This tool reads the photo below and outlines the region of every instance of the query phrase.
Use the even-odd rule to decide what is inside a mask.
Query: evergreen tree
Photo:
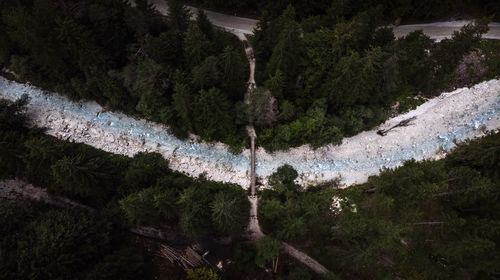
[[[108,165],[108,161],[99,157],[92,157],[87,154],[78,154],[71,156],[64,156],[56,162],[50,167],[53,180],[54,183],[49,186],[49,190],[59,193],[74,195],[84,198],[97,200],[102,202],[104,198],[111,190],[112,186],[112,173],[114,172],[112,166]]]
[[[14,102],[11,102],[0,98],[0,128],[2,131],[9,130],[22,130],[26,127],[27,119],[25,115],[26,107],[29,100],[27,95],[23,95],[22,97]]]
[[[215,139],[226,136],[231,131],[235,131],[234,124],[232,121],[234,113],[232,111],[231,105],[227,98],[218,89],[213,88],[207,91],[202,90],[196,100],[193,107],[194,121],[194,127],[197,134],[206,139]]]
[[[168,5],[168,16],[169,22],[173,29],[180,33],[186,32],[188,28],[190,17],[190,13],[180,0],[166,0]]]
[[[214,28],[211,22],[210,22],[203,9],[198,9],[196,17],[196,22],[198,27],[205,36],[209,39],[213,39],[214,35]]]
[[[222,88],[224,91],[229,93],[232,100],[242,100],[246,89],[246,80],[248,76],[248,67],[241,53],[237,50],[232,47],[227,46],[224,50],[220,57],[220,63],[222,71],[222,79],[223,83]]]
[[[125,173],[124,178],[125,190],[122,192],[127,193],[136,191],[156,185],[158,179],[169,173],[168,162],[159,153],[137,153]]]
[[[46,187],[50,186],[51,180],[50,167],[58,160],[59,160],[63,152],[61,144],[52,142],[49,138],[39,136],[27,140],[24,144],[25,153],[21,156],[25,167],[25,172],[28,180],[35,185],[42,187]]]
[[[179,224],[184,233],[190,236],[198,238],[206,235],[212,228],[210,209],[209,207],[211,198],[207,189],[202,186],[194,186],[186,189],[182,192],[177,203],[181,206],[181,208]]]
[[[132,223],[138,225],[156,225],[168,221],[172,221],[176,218],[175,205],[176,199],[175,194],[171,190],[158,187],[151,188],[148,188],[136,193],[131,194],[120,201],[120,206],[128,220]]]
[[[185,59],[189,67],[193,67],[201,63],[211,52],[211,45],[205,34],[203,34],[197,25],[191,24],[188,29],[185,36],[184,41],[185,53],[184,51]]]
[[[210,204],[212,219],[215,226],[221,233],[228,234],[241,234],[247,224],[249,207],[246,197],[240,192],[221,191],[216,194]]]
[[[192,69],[192,82],[197,88],[202,89],[208,89],[218,85],[222,79],[221,74],[218,68],[218,61],[217,57],[209,56],[202,63]]]
[[[285,74],[288,85],[288,87],[290,82],[294,82],[301,69],[303,53],[301,33],[300,27],[298,23],[294,21],[295,13],[293,7],[289,6],[284,12],[280,20],[282,21],[280,25],[281,28],[276,45],[274,46],[273,51],[266,69],[268,73],[276,73],[278,70]]]
[[[257,247],[257,254],[255,259],[255,263],[260,266],[263,267],[271,261],[275,262],[274,261],[279,255],[281,247],[281,243],[277,240],[267,236],[266,236],[258,240],[256,247]]]
[[[174,93],[172,96],[172,102],[177,116],[180,120],[183,127],[187,128],[188,130],[192,130],[192,110],[193,94],[190,86],[182,82],[177,82],[174,88]]]
[[[27,225],[25,234],[18,240],[17,251],[18,277],[22,279],[27,279],[35,275],[41,279],[56,279],[60,277],[76,276],[81,271],[87,268],[90,263],[101,254],[101,252],[109,245],[109,238],[108,234],[109,226],[98,222],[84,215],[65,212],[50,211],[44,215],[41,219],[36,220]]]

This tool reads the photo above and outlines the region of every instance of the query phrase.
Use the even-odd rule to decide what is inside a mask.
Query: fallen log
[[[411,117],[411,118],[400,121],[399,123],[389,128],[384,130],[384,129],[377,130],[377,134],[381,136],[383,136],[387,135],[387,133],[393,129],[398,127],[402,127],[410,125],[411,121],[415,120],[417,118],[415,117]]]

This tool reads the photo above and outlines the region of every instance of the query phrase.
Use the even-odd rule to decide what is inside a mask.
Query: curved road
[[[396,37],[401,37],[415,30],[422,30],[424,33],[433,38],[439,40],[450,36],[453,32],[458,30],[471,21],[448,21],[446,22],[437,22],[426,24],[401,25],[393,28],[394,33]],[[215,25],[223,28],[244,34],[253,34],[253,30],[257,27],[258,20],[234,16],[206,10],[205,12],[210,21]],[[489,32],[482,37],[492,39],[500,39],[500,23],[491,23]],[[149,0],[161,13],[166,14],[168,10],[165,0]],[[194,15],[198,8],[188,6],[188,7]]]

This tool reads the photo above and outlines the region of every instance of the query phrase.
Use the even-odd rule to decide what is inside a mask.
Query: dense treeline
[[[350,136],[375,126],[392,114],[407,110],[419,102],[421,96],[433,96],[440,92],[458,87],[472,84],[499,74],[498,56],[487,50],[492,47],[481,41],[481,37],[488,29],[486,20],[480,20],[464,27],[451,38],[435,42],[418,30],[396,40],[391,30],[380,26],[381,10],[368,10],[358,14],[349,20],[340,20],[333,23],[318,17],[298,21],[294,7],[290,6],[277,19],[265,18],[261,20],[252,40],[257,63],[256,74],[257,83],[264,87],[259,90],[269,94],[256,97],[275,106],[265,114],[258,112],[260,120],[264,115],[267,122],[257,121],[259,139],[264,147],[271,149],[281,149],[308,143],[314,146],[338,142],[345,136]]]
[[[460,145],[443,160],[418,162],[411,161],[396,169],[383,171],[379,176],[370,177],[367,183],[345,189],[336,189],[334,183],[302,189],[293,182],[298,173],[289,166],[282,166],[270,179],[271,189],[262,191],[259,209],[259,218],[265,232],[276,238],[293,242],[307,250],[311,255],[320,260],[343,279],[385,279],[389,278],[422,279],[491,279],[500,276],[500,195],[500,134],[498,133]]]
[[[210,235],[237,236],[243,232],[248,221],[249,205],[245,193],[239,186],[208,181],[203,178],[193,179],[169,169],[167,161],[157,153],[139,153],[133,158],[106,153],[86,145],[66,142],[44,135],[40,131],[26,128],[24,124],[23,106],[27,100],[23,99],[13,103],[0,99],[0,179],[22,178],[36,186],[42,187],[53,193],[69,197],[106,212],[116,219],[132,225],[167,226],[180,229],[187,236],[195,239]]]
[[[500,19],[500,4],[495,0],[448,0],[438,1],[426,0],[422,1],[414,0],[317,0],[308,1],[302,0],[269,1],[257,0],[194,0],[195,3],[211,8],[230,10],[243,13],[247,13],[251,10],[260,14],[267,14],[272,16],[276,16],[282,13],[288,5],[292,5],[297,9],[299,17],[304,18],[317,16],[319,15],[334,18],[340,17],[345,18],[349,18],[367,9],[378,8],[382,11],[384,19],[390,21],[400,18],[406,21],[411,20],[421,20],[438,19],[446,17],[477,16],[492,16],[496,19]]]
[[[205,140],[221,140],[239,148],[245,143],[244,133],[239,131],[243,126],[236,121],[237,116],[234,104],[242,102],[249,70],[242,46],[236,37],[212,26],[203,13],[198,14],[197,20],[191,22],[189,13],[178,0],[169,1],[171,14],[167,17],[162,16],[144,1],[134,1],[138,4],[133,9],[126,0],[87,1],[9,0],[0,2],[0,67],[5,67],[13,71],[22,79],[77,99],[90,99],[112,108],[140,115],[152,120],[169,124],[178,135],[186,136],[188,132],[193,132]]]
[[[150,254],[143,251],[144,246],[135,242],[124,232],[124,228],[138,226],[153,226],[167,231],[183,233],[188,240],[205,240],[220,236],[239,240],[249,220],[249,205],[245,192],[238,186],[211,182],[202,178],[194,179],[169,170],[168,163],[158,154],[139,154],[132,158],[110,154],[85,145],[65,142],[43,134],[41,130],[27,127],[24,112],[26,99],[10,102],[0,99],[0,180],[18,178],[25,180],[36,186],[45,187],[51,193],[64,196],[93,207],[98,211],[92,214],[69,210],[56,209],[33,203],[0,201],[0,279],[41,279],[152,279],[150,274],[156,275]],[[224,266],[224,279],[241,279],[242,274],[257,279],[266,279],[270,274],[263,269],[279,248],[274,240],[269,244],[265,240],[256,245],[238,242],[226,248],[232,261]],[[279,272],[291,279],[310,279],[301,277],[308,272],[293,261],[281,258]],[[186,279],[219,279],[218,275],[212,271],[202,268],[188,271]],[[183,279],[184,274],[177,271],[163,279]]]
[[[2,200],[0,204],[0,221],[2,225],[0,229],[0,279],[48,279],[83,279],[87,280],[110,279],[150,279],[146,267],[146,258],[141,249],[133,244],[122,234],[118,231],[113,229],[110,223],[100,218],[76,211],[52,209],[45,206],[24,201],[19,202]]]
[[[171,15],[163,17],[143,0],[133,7],[123,0],[90,1],[10,0],[1,2],[0,27],[0,66],[10,69],[22,79],[79,99],[93,99],[112,108],[140,115],[151,120],[169,124],[177,135],[185,137],[190,131],[204,140],[225,142],[235,150],[246,144],[244,125],[250,121],[257,127],[260,144],[270,150],[284,149],[308,143],[315,147],[330,143],[337,143],[343,138],[374,127],[393,113],[405,111],[419,103],[422,95],[431,96],[441,91],[477,82],[500,73],[499,44],[480,40],[481,35],[488,30],[484,21],[466,27],[452,38],[436,43],[420,32],[414,32],[396,41],[390,29],[381,27],[389,12],[420,13],[415,7],[422,5],[437,13],[438,7],[416,2],[335,1],[325,6],[319,1],[313,3],[296,1],[268,1],[266,5],[277,5],[263,14],[252,40],[257,63],[256,76],[259,88],[249,96],[248,105],[243,101],[249,69],[242,46],[235,36],[214,27],[203,13],[199,13],[195,21],[190,20],[188,12],[178,0],[169,0]],[[457,6],[434,0],[434,5]]]

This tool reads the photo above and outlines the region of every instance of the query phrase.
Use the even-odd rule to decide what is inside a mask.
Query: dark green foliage
[[[150,225],[159,224],[166,221],[175,221],[176,215],[176,191],[163,186],[158,186],[153,188],[148,188],[136,193],[130,195],[120,201],[121,208],[124,212],[127,219],[134,224],[141,225]]]
[[[151,59],[165,67],[172,66],[181,66],[183,63],[183,51],[181,41],[179,37],[179,34],[173,31],[166,31],[168,32],[163,32],[157,37],[147,36],[146,41],[145,52]]]
[[[122,249],[119,249],[104,257],[86,276],[85,280],[116,280],[114,279],[129,280],[144,279],[144,260],[141,252],[133,248],[126,248]]]
[[[304,268],[300,267],[298,267],[293,270],[292,270],[288,276],[288,279],[293,280],[311,280],[313,279],[313,275],[308,271]]]
[[[219,62],[217,58],[213,56],[209,56],[200,63],[200,64],[193,68],[192,73],[192,81],[193,85],[197,88],[204,89],[208,89],[213,87],[220,83],[222,76],[218,68],[218,64]]]
[[[278,168],[276,172],[272,174],[269,178],[269,183],[275,191],[280,193],[284,193],[288,190],[293,192],[298,191],[300,187],[295,183],[295,179],[297,179],[298,175],[297,171],[293,167],[289,165],[285,165]]]
[[[201,63],[211,52],[211,44],[205,34],[201,31],[199,26],[195,24],[191,24],[188,29],[186,33],[184,41],[185,51],[185,58],[189,66],[193,67]]]
[[[330,143],[339,143],[343,136],[350,136],[378,125],[389,116],[390,106],[401,100],[400,111],[411,107],[403,101],[422,94],[432,96],[446,90],[465,85],[457,72],[460,62],[480,45],[480,38],[487,30],[486,21],[480,20],[464,27],[451,38],[437,43],[420,32],[414,32],[396,41],[390,28],[377,28],[382,17],[380,9],[369,9],[351,14],[347,11],[338,10],[340,19],[332,21],[319,19],[314,28],[309,21],[299,24],[293,8],[289,6],[281,16],[271,20],[265,17],[260,21],[252,41],[257,59],[256,76],[259,83],[265,84],[277,101],[280,114],[273,127],[259,126],[257,133],[263,146],[273,150],[308,144],[315,147]],[[350,1],[340,1],[333,4],[350,6]],[[475,81],[487,78],[483,72],[480,78],[474,77]]]
[[[34,221],[27,225],[26,232],[24,238],[18,241],[17,252],[20,278],[28,278],[36,275],[41,279],[53,279],[63,275],[71,275],[76,273],[90,261],[98,255],[100,250],[103,250],[108,243],[109,239],[107,232],[108,228],[100,224],[88,217],[81,215],[74,215],[63,212],[49,211],[43,216],[41,220]]]
[[[199,9],[196,15],[196,22],[198,26],[198,27],[201,31],[207,38],[212,39],[214,36],[214,28],[207,16],[205,12],[201,9]]]
[[[193,105],[193,111],[195,124],[194,127],[198,135],[205,139],[213,140],[231,136],[231,131],[235,131],[234,116],[234,111],[228,98],[216,88],[212,88],[208,90],[203,90],[200,92]]]
[[[73,195],[77,195],[82,198],[91,199],[98,201],[103,201],[106,195],[110,193],[115,186],[112,184],[117,173],[111,165],[109,161],[101,155],[93,155],[89,152],[79,154],[72,156],[64,156],[51,166],[51,174],[53,178],[53,184],[49,185],[49,190],[60,193]]]
[[[243,55],[241,51],[234,48],[230,46],[225,47],[223,52],[220,56],[219,62],[220,64],[222,79],[222,83],[221,87],[225,93],[229,94],[230,98],[234,101],[243,100],[243,96],[246,90],[246,81],[248,77],[249,71],[248,66]]]
[[[84,214],[66,210],[53,210],[41,205],[25,202],[15,202],[3,201],[0,205],[0,215],[2,222],[2,238],[0,238],[0,279],[135,279],[144,277],[144,265],[142,253],[118,239],[112,240],[111,228],[108,223]],[[119,244],[124,247],[115,250],[111,247]]]
[[[331,220],[331,216],[329,214],[330,200],[332,193],[330,189],[321,189],[304,191],[295,181],[298,175],[296,171],[289,165],[284,165],[269,177],[269,183],[272,189],[263,191],[259,207],[259,220],[264,229],[279,239],[300,239],[309,236],[316,236],[328,229],[327,222]]]
[[[179,82],[175,84],[174,93],[172,97],[172,101],[175,111],[177,117],[180,121],[184,127],[186,127],[190,130],[192,130],[192,103],[194,99],[194,95],[191,88],[188,84]]]
[[[482,40],[479,47],[482,53],[486,56],[486,60],[488,71],[488,78],[492,78],[496,77],[500,75],[500,40]]]
[[[473,169],[495,180],[500,180],[500,137],[496,134],[494,134],[474,141],[475,145],[461,145],[451,154],[446,159],[447,164],[451,166],[460,166],[464,165]]]
[[[303,53],[300,25],[295,21],[295,10],[290,5],[284,12],[279,19],[280,32],[278,36],[267,66],[267,71],[269,74],[273,74],[279,71],[285,74],[285,80],[289,83],[295,83],[294,79],[299,73],[301,69]]]
[[[467,16],[473,17],[482,15],[495,16],[497,21],[500,17],[500,7],[497,1],[493,0],[482,0],[474,1],[452,0],[435,1],[429,0],[346,0],[314,0],[310,1],[298,0],[267,1],[263,0],[233,0],[229,1],[215,0],[196,0],[195,3],[211,8],[227,10],[229,12],[239,12],[244,14],[253,13],[268,14],[272,16],[277,16],[283,12],[289,5],[293,5],[296,9],[299,17],[304,19],[316,16],[326,16],[332,20],[338,21],[344,19],[348,19],[360,12],[370,9],[377,8],[381,10],[383,18],[390,21],[400,18],[407,20],[425,20]]]
[[[179,224],[184,233],[190,236],[197,237],[201,237],[205,235],[213,228],[211,225],[211,219],[210,204],[211,200],[208,188],[201,186],[195,186],[184,189],[179,198],[178,203],[181,208]]]
[[[125,173],[124,180],[125,185],[127,189],[123,193],[128,193],[141,190],[150,187],[154,186],[159,178],[169,171],[168,163],[160,154],[156,153],[140,153],[136,155],[135,154],[134,159],[128,168]]]
[[[199,268],[188,269],[186,279],[189,280],[219,280],[220,278],[216,272],[208,268],[201,267]]]
[[[177,204],[180,208],[178,211],[179,223],[180,228],[189,236],[197,238],[205,236],[211,232],[221,235],[232,235],[237,236],[243,232],[248,222],[249,214],[249,203],[244,192],[242,192],[240,186],[210,182],[200,178],[196,183],[188,186],[179,193]]]
[[[263,267],[270,262],[279,255],[281,247],[281,243],[277,240],[267,236],[265,236],[257,241],[256,247],[257,255],[256,253],[255,263],[259,266]]]
[[[479,44],[482,35],[488,31],[488,20],[477,20],[474,24],[469,24],[463,27],[460,32],[454,32],[452,38],[442,40],[435,48],[429,58],[433,61],[434,76],[437,76],[437,81],[433,81],[438,84],[438,89],[445,88],[447,86],[439,83],[447,82],[452,79],[450,74],[458,65],[461,59],[468,53],[479,46]]]
[[[494,277],[499,271],[499,201],[500,184],[498,170],[498,150],[500,146],[500,134],[496,133],[460,145],[443,160],[417,162],[411,161],[393,170],[385,170],[378,176],[370,177],[367,183],[340,190],[330,189],[327,185],[311,187],[304,191],[291,191],[295,175],[290,167],[281,168],[271,176],[273,189],[262,191],[259,209],[259,221],[267,233],[280,239],[292,240],[305,245],[305,250],[343,278],[352,279],[374,278],[379,279],[390,278],[396,275],[403,278],[420,279],[460,279],[465,277],[480,278]],[[285,195],[274,187],[284,182],[289,186]]]
[[[189,23],[190,13],[180,0],[168,0],[169,16],[168,15],[169,22],[173,29],[178,32],[184,32],[187,30]]]
[[[21,171],[23,165],[19,159],[22,155],[23,149],[22,143],[24,142],[24,134],[14,131],[0,131],[0,179],[4,179],[16,177]]]
[[[223,234],[232,234],[237,235],[243,232],[248,223],[248,215],[249,203],[246,196],[236,186],[235,188],[220,191],[213,196],[213,200],[210,204],[212,219],[216,229]]]
[[[5,237],[13,233],[21,228],[25,223],[30,221],[36,218],[38,214],[37,213],[38,207],[33,204],[20,201],[14,201],[2,200],[0,204],[0,221],[2,225],[0,229],[1,235]],[[6,244],[2,244],[2,246],[6,246]]]
[[[207,181],[203,178],[193,179],[169,169],[167,161],[158,153],[147,154],[141,153],[132,158],[110,154],[82,144],[69,143],[41,134],[42,130],[26,128],[24,121],[18,126],[11,127],[6,125],[25,117],[20,106],[0,120],[0,124],[7,129],[0,131],[0,167],[6,167],[0,171],[0,179],[12,179],[16,177],[38,186],[46,187],[49,192],[67,197],[96,208],[92,215],[70,211],[57,211],[27,203],[0,201],[0,261],[0,279],[146,279],[145,262],[141,252],[130,247],[114,229],[122,231],[134,225],[163,227],[175,231],[181,230],[192,239],[204,238],[216,235],[237,237],[242,234],[249,220],[249,203],[245,193],[240,186]],[[18,103],[0,101],[0,112],[5,111]],[[117,228],[111,229],[112,222]]]
[[[51,184],[51,172],[50,167],[58,161],[63,154],[63,147],[62,143],[58,143],[49,138],[41,136],[37,136],[26,139],[24,143],[23,153],[21,157],[23,161],[25,175],[31,183],[32,182],[38,186],[47,187]]]
[[[28,96],[23,96],[22,98],[14,102],[9,102],[5,100],[0,100],[0,130],[4,131],[5,130],[11,130],[18,131],[23,130],[26,125],[27,120],[25,115],[24,115],[26,107],[28,100]]]
[[[15,72],[19,79],[79,99],[95,100],[103,105],[158,122],[169,124],[178,136],[185,136],[194,129],[194,112],[186,109],[179,113],[179,100],[174,100],[175,89],[187,86],[195,91],[217,87],[227,97],[232,107],[243,99],[248,72],[248,67],[241,44],[235,36],[213,27],[204,14],[200,13],[196,22],[191,21],[188,11],[181,1],[169,0],[169,14],[166,18],[158,13],[148,1],[139,1],[134,8],[125,0],[96,1],[75,1],[28,0],[24,1],[3,1],[0,5],[0,32],[3,36],[0,45],[0,65]],[[235,148],[240,147],[243,134],[236,136],[243,126],[232,118],[229,130],[231,136],[217,134],[203,140],[223,140]],[[185,79],[176,79],[180,75],[186,75]]]

